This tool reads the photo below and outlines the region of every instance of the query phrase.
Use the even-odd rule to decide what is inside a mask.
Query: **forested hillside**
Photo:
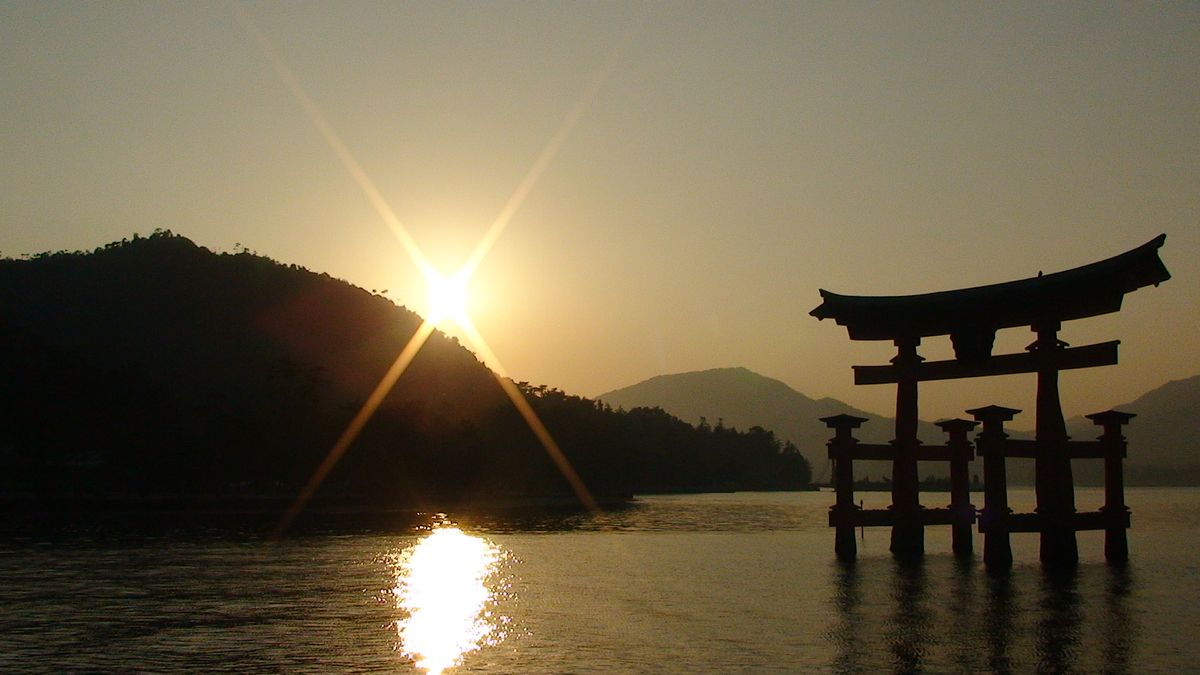
[[[346,282],[247,252],[217,254],[165,230],[86,252],[60,252],[0,261],[0,388],[0,490],[11,498],[176,495],[287,500],[308,478],[421,322],[417,314]],[[570,495],[568,488],[489,371],[469,350],[436,331],[318,493],[318,502],[388,506]],[[617,410],[549,387],[519,385],[592,491],[605,498],[649,491],[806,487],[810,470],[800,455],[768,432],[690,426],[658,410]]]

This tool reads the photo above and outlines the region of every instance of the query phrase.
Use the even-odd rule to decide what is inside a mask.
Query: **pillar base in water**
[[[952,535],[952,546],[954,554],[961,557],[970,557],[973,553],[973,540],[972,529],[970,525],[956,525],[953,526]]]
[[[921,525],[897,525],[892,528],[890,551],[897,557],[903,558],[920,557],[924,555],[924,531]]]
[[[855,560],[857,553],[857,546],[854,529],[853,527],[839,527],[836,529],[835,550],[835,554],[839,560]]]
[[[1007,568],[1012,566],[1013,560],[1010,539],[1008,533],[991,532],[984,535],[984,563],[990,568]]]
[[[1110,530],[1106,531],[1105,540],[1105,557],[1107,562],[1112,565],[1121,566],[1127,563],[1129,558],[1128,541],[1126,532],[1123,528],[1119,530]]]
[[[1078,549],[1075,531],[1070,529],[1055,529],[1042,532],[1040,542],[1040,559],[1045,565],[1064,566],[1073,566],[1078,564]]]

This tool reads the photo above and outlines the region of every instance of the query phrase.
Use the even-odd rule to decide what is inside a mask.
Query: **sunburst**
[[[438,325],[451,322],[461,328],[470,345],[490,366],[499,384],[572,488],[580,502],[590,509],[596,508],[595,500],[532,407],[511,379],[471,320],[468,311],[468,288],[473,275],[521,206],[614,69],[620,55],[633,36],[632,29],[619,40],[525,175],[462,267],[451,275],[444,275],[434,267],[298,79],[282,59],[268,38],[258,28],[242,5],[234,0],[231,4],[238,19],[252,36],[267,60],[374,208],[421,272],[427,284],[427,312],[424,320],[290,506],[274,533],[277,538],[286,531],[348,448]]]
[[[450,322],[463,327],[470,322],[468,310],[470,275],[470,269],[464,267],[454,274],[446,275],[434,268],[428,267],[422,271],[427,287],[427,301],[426,320],[440,327]]]

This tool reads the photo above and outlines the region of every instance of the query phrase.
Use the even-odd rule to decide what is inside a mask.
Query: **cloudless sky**
[[[1065,324],[1060,337],[1073,344],[1122,339],[1120,365],[1061,375],[1066,414],[1088,413],[1125,403],[1163,382],[1200,373],[1200,3],[1180,3],[344,2],[153,3],[5,2],[0,4],[0,253],[86,249],[164,227],[220,252],[240,246],[377,290],[414,310],[424,307],[424,283],[408,256],[271,63],[238,12],[260,30],[425,252],[448,273],[461,265],[581,99],[588,104],[473,278],[471,312],[480,331],[512,377],[591,396],[663,373],[742,365],[815,397],[832,396],[875,412],[891,413],[894,388],[853,386],[850,365],[884,363],[895,352],[889,343],[849,342],[844,328],[809,317],[820,288],[851,294],[908,294],[998,282],[1066,269],[1118,254],[1165,232],[1164,260],[1174,279],[1129,295],[1121,313]],[[922,385],[922,417],[933,419],[991,402],[1025,409],[1031,427],[1034,375]],[[996,352],[1021,350],[1034,338],[1026,329],[1000,333]],[[928,358],[949,356],[948,338],[933,338],[921,347]]]

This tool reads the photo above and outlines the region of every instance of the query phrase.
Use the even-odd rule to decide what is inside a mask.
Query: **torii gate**
[[[849,476],[830,515],[830,525],[839,528],[838,555],[854,555],[853,527],[892,524],[891,551],[900,556],[923,554],[925,524],[962,521],[939,510],[924,510],[919,500],[917,460],[963,458],[954,437],[976,425],[968,421],[943,427],[952,439],[944,448],[922,448],[917,436],[919,381],[1037,372],[1036,440],[1031,443],[1007,441],[1001,425],[1019,411],[993,406],[969,411],[985,426],[975,444],[985,457],[985,505],[979,529],[998,538],[985,540],[985,561],[999,563],[1011,562],[1007,536],[1010,531],[1040,531],[1042,560],[1049,563],[1078,561],[1075,531],[1103,526],[1115,541],[1105,549],[1122,550],[1129,516],[1121,494],[1120,458],[1125,450],[1119,428],[1132,416],[1111,411],[1091,417],[1106,430],[1100,442],[1069,442],[1059,398],[1058,371],[1116,364],[1119,340],[1072,348],[1056,338],[1062,322],[1118,312],[1125,294],[1171,278],[1158,254],[1166,235],[1162,235],[1121,255],[1070,270],[987,286],[907,296],[847,296],[819,290],[824,301],[809,314],[846,326],[851,340],[892,340],[899,351],[888,366],[853,366],[856,384],[897,384],[895,438],[887,447],[858,444],[850,433],[862,420],[843,415],[823,420],[839,433],[829,444],[837,476]],[[886,512],[859,511],[845,490],[852,490],[851,459],[891,457],[893,465],[892,507]],[[1106,516],[1075,513],[1071,457],[1113,457],[1116,469],[1106,472]],[[1037,509],[1035,514],[1008,514],[1003,457],[1035,457]],[[991,355],[996,330],[1029,325],[1037,337],[1024,353]],[[928,363],[916,353],[922,338],[950,335],[956,358]],[[966,504],[967,528],[974,519],[973,508]],[[948,511],[963,511],[961,500]],[[961,549],[956,533],[955,551]]]

